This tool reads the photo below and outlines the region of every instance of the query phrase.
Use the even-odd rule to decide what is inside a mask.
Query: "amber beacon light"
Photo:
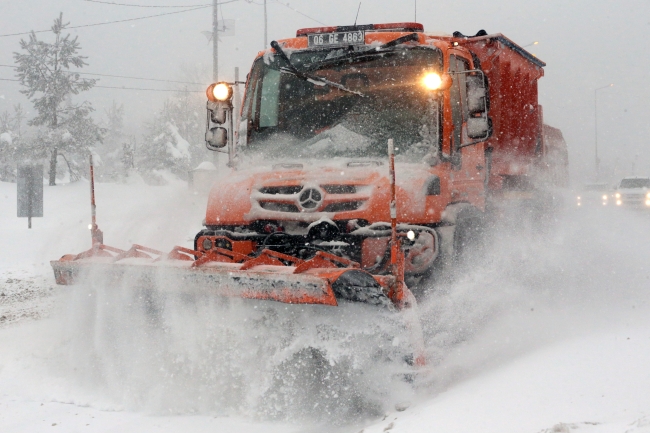
[[[233,90],[231,86],[227,83],[223,82],[219,82],[210,85],[207,89],[207,97],[210,101],[215,102],[223,102],[227,101],[231,99],[233,94]]]

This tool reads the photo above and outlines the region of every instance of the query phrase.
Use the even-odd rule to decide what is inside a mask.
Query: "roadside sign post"
[[[18,166],[17,175],[17,215],[19,218],[24,217],[28,217],[28,229],[32,228],[31,217],[43,217],[43,165],[26,165]]]

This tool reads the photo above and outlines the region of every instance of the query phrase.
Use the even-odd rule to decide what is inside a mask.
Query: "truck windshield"
[[[309,74],[340,86],[344,89],[315,80],[304,80],[289,71],[286,62],[277,55],[267,55],[255,62],[246,91],[239,131],[240,150],[262,154],[266,158],[285,158],[378,157],[387,156],[386,144],[389,137],[395,140],[398,155],[412,159],[419,159],[439,147],[441,118],[440,102],[433,92],[424,89],[423,78],[428,72],[440,73],[442,67],[441,52],[435,48],[423,47],[397,48],[390,51],[312,70]],[[341,49],[322,51],[294,51],[289,59],[298,71],[307,71],[307,66],[345,54]]]
[[[650,186],[650,179],[646,178],[635,178],[631,179],[623,179],[620,184],[620,188],[649,188]]]

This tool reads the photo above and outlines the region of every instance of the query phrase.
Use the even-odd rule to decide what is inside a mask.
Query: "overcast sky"
[[[450,33],[457,30],[470,35],[483,28],[490,33],[502,33],[521,45],[540,41],[528,49],[548,64],[540,82],[540,101],[544,108],[545,122],[562,130],[570,148],[571,168],[574,180],[581,183],[594,175],[594,89],[613,83],[614,87],[598,91],[598,142],[603,166],[613,167],[618,161],[619,175],[631,174],[632,164],[636,158],[636,175],[650,175],[650,46],[650,0],[605,1],[601,0],[566,0],[524,1],[506,0],[447,2],[418,0],[417,21],[423,23],[426,31]],[[135,21],[75,29],[69,32],[78,36],[89,64],[84,70],[88,72],[172,80],[187,79],[182,70],[203,70],[206,83],[188,88],[202,91],[209,82],[212,60],[212,49],[202,32],[211,30],[212,11],[209,7],[188,12]],[[178,8],[143,8],[101,4],[83,0],[0,0],[0,35],[48,29],[59,12],[74,26],[120,20],[183,10]],[[298,28],[320,26],[319,21],[328,25],[353,24],[358,5],[357,0],[280,0],[291,7],[268,0],[269,40],[292,37]],[[244,77],[257,53],[263,46],[263,0],[239,0],[221,6],[224,18],[236,20],[236,36],[221,39],[220,68],[223,79],[233,79],[235,66],[239,66]],[[85,95],[101,113],[112,100],[124,104],[130,128],[137,129],[144,120],[151,119],[169,93],[95,88]],[[409,0],[363,0],[358,19],[359,24],[414,20],[414,2]],[[18,82],[0,81],[0,113],[19,101],[32,112],[31,104],[18,93]],[[99,85],[167,89],[175,89],[173,84],[103,77]],[[118,3],[157,6],[210,4],[212,0],[104,0]],[[0,65],[11,65],[21,36],[0,37]],[[14,78],[12,69],[0,66],[0,78]],[[52,33],[40,33],[38,38],[51,39]]]

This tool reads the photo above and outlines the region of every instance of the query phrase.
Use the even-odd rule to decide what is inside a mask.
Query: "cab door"
[[[467,130],[467,122],[469,115],[467,93],[467,81],[468,71],[471,71],[471,61],[461,52],[454,53],[449,54],[449,72],[453,80],[449,96],[450,100],[453,129],[451,136],[450,157],[452,170],[450,174],[452,202],[469,202],[482,209],[484,205],[484,190],[486,171],[486,164],[484,150],[484,143],[477,143],[468,137]]]

